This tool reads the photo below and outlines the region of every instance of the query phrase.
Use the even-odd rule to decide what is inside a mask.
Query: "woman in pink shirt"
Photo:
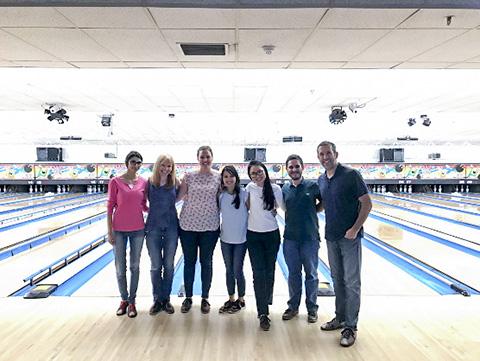
[[[132,150],[125,158],[125,163],[127,167],[127,172],[117,177],[112,178],[109,183],[108,192],[107,224],[108,228],[108,240],[113,246],[115,257],[115,265],[118,285],[122,300],[116,312],[118,316],[128,313],[128,317],[132,318],[137,316],[135,301],[139,277],[139,266],[144,237],[144,223],[143,212],[148,210],[146,206],[146,193],[147,181],[141,177],[137,173],[141,166],[143,161],[141,154]],[[130,290],[127,289],[126,268],[126,254],[127,242],[130,242],[130,268],[131,272],[130,283]]]

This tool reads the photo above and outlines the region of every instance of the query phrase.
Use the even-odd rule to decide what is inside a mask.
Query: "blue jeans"
[[[221,247],[223,258],[225,263],[226,271],[226,283],[229,296],[235,295],[235,283],[237,283],[238,291],[238,297],[245,297],[245,279],[243,269],[244,261],[246,253],[247,247],[245,242],[240,244],[232,244],[221,242]]]
[[[256,232],[247,230],[247,246],[251,263],[253,275],[254,289],[258,316],[264,314],[269,315],[269,307],[272,303],[273,299],[275,268],[276,259],[280,244],[280,234],[278,229],[270,232]]]
[[[185,293],[186,297],[192,297],[193,293],[193,286],[195,275],[195,269],[198,250],[200,255],[202,294],[201,298],[208,298],[212,280],[212,262],[214,250],[218,239],[219,231],[205,231],[203,232],[187,231],[180,229],[180,236],[181,244],[184,255],[184,279]]]
[[[118,285],[122,300],[134,304],[135,302],[138,285],[139,275],[139,267],[144,238],[144,229],[140,230],[126,232],[122,231],[114,231],[115,244],[113,246],[115,261],[116,273]],[[130,244],[130,292],[128,292],[126,274],[126,254],[127,242],[131,243]]]
[[[318,260],[319,240],[299,241],[287,240],[286,238],[283,243],[283,250],[285,259],[289,273],[288,279],[289,293],[290,298],[288,302],[288,307],[293,310],[298,310],[300,304],[302,292],[302,265],[305,272],[305,280],[306,306],[308,311],[316,311],[318,308],[317,302],[318,286],[318,276],[317,272],[318,264]]]
[[[170,296],[172,288],[172,284],[174,271],[174,259],[178,242],[178,229],[176,225],[166,228],[154,229],[146,233],[146,243],[151,261],[151,271],[150,269],[154,303],[155,301],[164,302],[170,301]]]
[[[340,321],[345,321],[345,325],[355,330],[357,325],[360,306],[361,288],[361,237],[359,236],[354,240],[350,240],[345,238],[335,241],[327,241],[328,256],[332,279],[334,284],[336,313],[336,318]]]

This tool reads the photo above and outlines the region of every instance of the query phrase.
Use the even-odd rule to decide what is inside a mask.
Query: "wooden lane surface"
[[[394,196],[403,198],[407,200],[412,199],[410,200],[418,201],[434,205],[437,205],[451,208],[466,211],[478,213],[480,217],[480,202],[475,201],[471,201],[458,198],[452,198],[448,200],[443,197],[437,197],[428,195],[424,196],[421,194],[402,194],[401,195],[393,194]],[[461,202],[464,201],[470,203],[478,203],[478,205],[465,204]]]
[[[65,236],[43,244],[28,251],[23,252],[13,257],[6,259],[0,263],[0,274],[9,276],[0,278],[0,296],[7,296],[24,285],[22,279],[30,275],[53,262],[79,248],[107,232],[105,222],[101,223],[97,222]],[[43,283],[49,283],[46,279]],[[75,264],[73,262],[69,267]]]
[[[58,200],[67,200],[71,198],[80,196],[82,193],[66,193],[61,195],[54,195],[53,193],[51,197],[43,197],[40,199],[24,199],[24,201],[12,204],[0,204],[0,211],[11,210],[27,206],[36,205],[41,205],[46,202]],[[14,199],[7,201],[2,203],[8,203]]]
[[[393,246],[460,280],[480,290],[480,259],[450,247],[438,243],[410,232],[402,230],[373,219],[369,218],[365,224],[365,231],[375,237],[380,239]]]
[[[179,313],[180,299],[172,299],[177,311],[172,316],[162,312],[154,317],[147,314],[151,299],[140,299],[138,303],[138,317],[133,319],[113,315],[119,302],[115,297],[54,297],[38,300],[27,300],[16,298],[0,298],[0,317],[2,324],[0,332],[1,361],[61,360],[143,360],[206,361],[245,360],[285,361],[298,360],[306,361],[329,360],[343,361],[360,360],[405,361],[405,359],[419,361],[479,361],[480,354],[478,330],[480,326],[480,297],[447,296],[443,297],[420,297],[364,296],[362,301],[357,342],[353,347],[343,348],[338,345],[339,331],[325,332],[320,330],[321,323],[332,318],[334,306],[332,298],[320,300],[319,323],[307,324],[305,313],[287,322],[281,320],[285,302],[274,303],[271,314],[272,326],[269,332],[260,330],[254,309],[249,308],[233,315],[219,315],[216,311],[204,316],[196,307],[187,314]],[[218,308],[225,298],[214,297],[210,299],[213,308]],[[248,296],[246,304],[254,304],[253,297]]]
[[[406,198],[405,201],[397,199],[381,196],[373,195],[372,199],[407,208],[413,210],[426,212],[435,215],[440,216],[454,220],[469,223],[475,225],[479,225],[480,216],[473,215],[457,212],[453,210],[449,210],[438,208],[433,206],[423,205],[415,203],[409,202]],[[379,205],[378,203],[373,206]]]
[[[388,214],[411,222],[428,226],[456,236],[476,242],[480,242],[480,230],[479,230],[459,224],[437,219],[424,215],[408,211],[408,209],[402,209],[382,204],[374,203],[373,206],[373,210]],[[430,207],[418,205],[414,206],[410,202],[411,208],[424,212],[428,212],[432,209]],[[390,199],[385,201],[385,202],[396,205],[403,205],[401,201]],[[436,215],[447,216],[441,212],[442,210],[437,209]],[[459,218],[463,218],[460,215]]]
[[[0,247],[5,247],[15,243],[55,229],[74,222],[94,215],[106,210],[105,204],[98,204],[92,206],[73,211],[68,213],[59,215],[46,219],[26,224],[20,227],[14,228],[0,233]]]

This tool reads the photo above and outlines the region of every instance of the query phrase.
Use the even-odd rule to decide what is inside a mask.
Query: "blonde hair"
[[[176,177],[176,170],[175,163],[172,156],[168,154],[162,154],[158,156],[158,157],[155,163],[152,171],[152,175],[150,178],[150,182],[154,185],[158,187],[160,186],[160,176],[159,171],[161,164],[165,162],[165,161],[169,161],[172,165],[172,170],[168,176],[167,175],[167,180],[166,187],[171,188],[177,186],[178,180]]]

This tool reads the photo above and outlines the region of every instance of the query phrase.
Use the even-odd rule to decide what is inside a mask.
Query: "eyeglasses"
[[[130,160],[129,159],[129,164],[136,165],[141,165],[142,163],[142,161]]]
[[[250,172],[250,176],[254,177],[263,175],[264,173],[264,171],[263,170],[259,170],[255,172],[255,171]]]

